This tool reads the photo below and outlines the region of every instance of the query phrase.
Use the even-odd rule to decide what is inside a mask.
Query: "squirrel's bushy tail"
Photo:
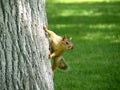
[[[58,67],[63,70],[67,70],[68,68],[68,67],[62,58],[59,63]]]

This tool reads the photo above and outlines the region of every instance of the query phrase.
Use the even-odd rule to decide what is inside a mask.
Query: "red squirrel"
[[[52,71],[55,71],[56,67],[60,67],[58,68],[66,70],[67,69],[67,65],[65,64],[63,56],[63,52],[66,50],[69,50],[73,48],[73,46],[72,41],[71,43],[72,38],[68,39],[64,36],[60,36],[56,34],[52,31],[48,30],[44,25],[43,28],[44,29],[47,34],[48,32],[50,43],[50,52],[51,52],[49,56],[51,60],[52,58],[53,60]]]

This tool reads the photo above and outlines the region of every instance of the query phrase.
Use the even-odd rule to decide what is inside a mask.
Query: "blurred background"
[[[120,0],[47,0],[46,2],[46,6],[48,21],[49,29],[54,31],[55,32],[59,35],[66,35],[69,39],[69,37],[73,37],[74,50],[67,51],[64,53],[64,57],[66,61],[66,62],[69,66],[69,70],[65,71],[62,71],[58,69],[55,72],[54,78],[54,82],[55,90],[120,90]]]

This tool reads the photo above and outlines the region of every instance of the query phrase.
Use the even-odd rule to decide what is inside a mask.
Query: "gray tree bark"
[[[49,43],[47,37],[46,39],[45,33],[43,29],[43,25],[47,23],[46,19],[45,6],[45,1],[43,0],[0,0],[0,90],[54,90],[53,83],[52,73],[50,61],[48,58],[49,52]]]

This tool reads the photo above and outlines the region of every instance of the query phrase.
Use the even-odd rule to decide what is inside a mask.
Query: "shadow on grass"
[[[58,31],[57,32],[61,34],[64,33],[73,34],[71,35],[76,34],[80,36],[79,38],[85,36],[83,37],[88,36],[88,38],[90,37],[94,37],[95,33],[97,32],[96,37],[98,34],[98,36],[102,34],[102,36],[106,35],[105,38],[108,39],[116,39],[120,38],[119,34],[120,30],[120,11],[120,7],[119,9],[120,2],[113,2],[105,3],[107,2],[102,2],[100,3],[67,3],[48,3],[47,6],[48,19],[50,28],[54,30],[54,29]],[[74,32],[74,33],[71,32],[75,31]],[[68,31],[69,29],[69,33]],[[93,33],[94,35],[92,35]],[[90,36],[91,35],[93,36]]]
[[[114,2],[112,3],[74,3],[70,4],[64,3],[59,3],[55,4],[49,3],[47,5],[48,9],[47,10],[48,14],[48,18],[52,19],[53,20],[49,20],[50,24],[53,24],[60,23],[60,24],[64,22],[65,24],[78,23],[83,23],[87,24],[92,23],[103,23],[107,22],[112,23],[119,23],[119,19],[118,19],[120,16],[120,10],[119,8],[120,2]]]
[[[120,2],[113,2],[105,3],[107,2],[95,3],[54,3],[51,2],[47,3],[47,12],[49,24],[49,29],[50,29],[61,35],[67,35],[68,37],[72,36],[75,49],[67,54],[66,52],[65,56],[66,60],[70,66],[71,67],[70,69],[65,76],[60,71],[56,71],[55,76],[55,89],[58,90],[91,90],[89,89],[96,90],[119,90],[120,88],[119,84],[120,82],[120,76],[119,78],[120,72],[120,60],[119,62],[120,56],[120,10],[119,5],[120,7]]]

